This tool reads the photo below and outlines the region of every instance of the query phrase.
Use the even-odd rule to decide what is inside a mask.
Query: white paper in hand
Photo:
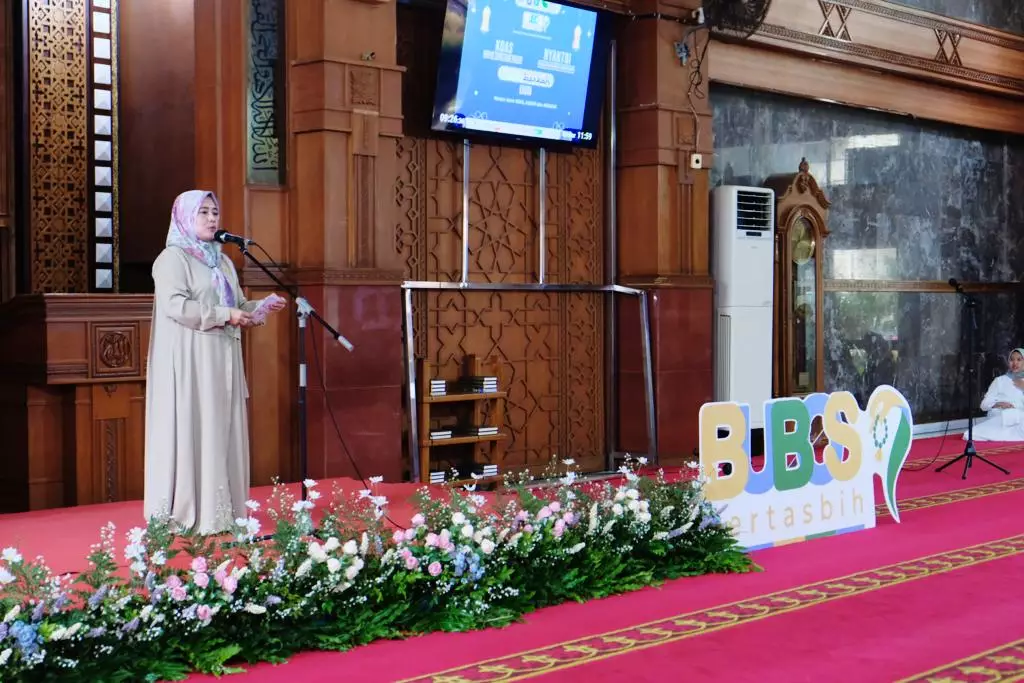
[[[255,323],[260,324],[264,323],[267,316],[271,311],[271,306],[278,302],[283,302],[286,300],[275,294],[270,294],[268,297],[264,298],[253,312],[252,314],[252,318]]]

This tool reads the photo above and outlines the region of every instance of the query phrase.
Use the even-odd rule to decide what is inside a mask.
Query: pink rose
[[[393,538],[392,539],[394,543],[398,544],[404,541],[404,532],[401,530],[395,530],[393,534]]]
[[[421,526],[425,524],[425,518],[422,514],[418,513],[413,516],[411,521],[412,525],[417,526]]]
[[[427,547],[437,547],[440,543],[440,538],[437,534],[430,532],[432,533],[428,533],[425,539],[425,543]]]
[[[192,560],[191,564],[191,568],[194,572],[198,573],[202,573],[207,571],[207,560],[203,557],[197,557]]]
[[[404,540],[408,542],[413,540],[416,535],[416,530],[412,528],[404,530]]]
[[[215,573],[214,578],[218,585],[223,586],[227,576],[226,571],[222,570]]]
[[[552,512],[551,508],[548,506],[543,506],[537,514],[537,519],[542,520],[547,518],[551,516]]]
[[[534,529],[532,525],[528,524],[524,526],[524,532],[527,533],[532,533]]]
[[[572,526],[576,520],[575,515],[571,512],[565,512],[562,518],[566,525]]]
[[[237,588],[238,583],[235,577],[230,575],[225,577],[224,581],[222,586],[224,591],[229,595],[233,594]]]
[[[418,559],[415,557],[410,555],[405,558],[405,565],[408,570],[414,570],[418,567],[419,563]]]
[[[428,572],[431,576],[435,577],[441,574],[443,570],[442,565],[437,561],[433,561],[428,567]]]
[[[516,515],[515,519],[518,521],[523,522],[527,520],[529,515],[525,510],[520,510]]]
[[[173,589],[181,587],[183,583],[179,577],[175,574],[168,577],[166,584],[168,588]]]
[[[209,621],[213,615],[213,611],[209,606],[205,605],[199,605],[196,611],[196,616],[198,620],[205,622]]]
[[[183,586],[179,585],[171,589],[170,594],[173,600],[180,602],[186,599],[187,595],[187,591]]]
[[[210,580],[208,574],[204,573],[199,573],[194,576],[194,582],[199,588],[204,589],[208,586]]]
[[[558,501],[554,501],[549,504],[551,511],[556,513],[560,511],[561,506],[559,502]]]
[[[565,526],[564,521],[560,519],[555,522],[553,529],[553,535],[557,538],[559,538],[564,534]]]

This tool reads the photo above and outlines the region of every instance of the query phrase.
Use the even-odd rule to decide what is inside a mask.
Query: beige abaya
[[[214,270],[180,248],[170,245],[157,258],[152,269],[155,287],[154,306],[149,350],[146,402],[145,517],[168,514],[181,529],[207,534],[225,532],[233,527],[237,518],[246,516],[245,503],[249,494],[250,470],[246,402],[248,395],[244,374],[240,329],[229,324],[230,308],[222,304],[213,279]],[[251,312],[260,302],[245,300],[232,262],[221,255],[219,269],[234,292],[235,307]]]

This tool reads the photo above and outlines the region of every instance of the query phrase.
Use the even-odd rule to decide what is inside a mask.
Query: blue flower
[[[38,626],[35,624],[31,624],[19,621],[14,623],[10,630],[11,634],[16,640],[20,649],[24,655],[29,656],[35,654],[38,650],[42,639],[38,632]]]
[[[44,616],[46,611],[45,607],[45,603],[41,601],[35,607],[32,613],[31,618],[33,622],[37,622],[41,621]]]

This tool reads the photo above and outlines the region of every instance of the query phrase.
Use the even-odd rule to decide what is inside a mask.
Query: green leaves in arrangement
[[[245,664],[282,661],[302,650],[343,650],[376,640],[437,631],[460,631],[506,625],[539,608],[569,601],[583,601],[651,586],[666,579],[716,572],[744,572],[754,568],[702,494],[702,482],[694,469],[670,480],[660,471],[641,477],[642,461],[629,461],[615,481],[580,484],[571,461],[554,462],[547,475],[556,485],[531,488],[533,481],[509,479],[491,500],[475,492],[475,485],[448,488],[440,498],[424,487],[415,495],[416,512],[408,528],[396,528],[387,521],[387,499],[378,493],[379,478],[371,478],[371,488],[350,496],[334,490],[317,524],[312,516],[322,497],[314,482],[307,480],[308,500],[298,500],[283,486],[277,484],[264,512],[276,530],[271,540],[259,540],[261,504],[248,501],[249,516],[237,520],[235,538],[177,535],[166,516],[129,531],[124,552],[128,575],[125,579],[116,556],[113,524],[107,524],[89,556],[89,569],[76,577],[53,576],[42,560],[26,561],[15,548],[5,548],[0,556],[0,679],[6,681],[112,681],[179,680],[191,671],[224,674],[241,671]]]

